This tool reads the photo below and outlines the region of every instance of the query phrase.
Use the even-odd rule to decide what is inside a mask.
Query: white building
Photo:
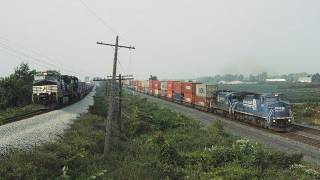
[[[285,82],[288,80],[281,78],[274,78],[270,79],[266,79],[266,82]]]
[[[242,81],[219,81],[219,84],[224,84],[233,85],[240,84],[244,84],[244,82]]]
[[[300,77],[298,80],[298,82],[305,83],[312,83],[312,77]]]

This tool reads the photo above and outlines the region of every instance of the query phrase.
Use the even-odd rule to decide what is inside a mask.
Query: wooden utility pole
[[[118,84],[119,86],[118,88],[119,92],[118,97],[118,101],[117,118],[118,128],[121,134],[123,125],[122,116],[122,86],[123,86],[122,81],[125,80],[134,80],[133,75],[123,75],[119,74],[116,78],[117,81],[118,79],[119,84]],[[108,76],[108,78],[112,78],[112,76]]]
[[[115,47],[114,57],[113,66],[113,70],[111,83],[110,85],[111,87],[109,88],[110,90],[108,98],[108,104],[107,117],[105,121],[105,133],[104,152],[104,157],[108,157],[108,156],[110,153],[111,145],[111,141],[112,121],[113,114],[114,108],[114,97],[116,94],[115,90],[116,80],[117,66],[118,50],[119,46],[120,48],[135,49],[135,47],[121,46],[119,44],[119,36],[117,36],[116,39],[116,43],[114,44],[108,44],[101,42],[97,42],[97,44],[102,45],[112,46]]]

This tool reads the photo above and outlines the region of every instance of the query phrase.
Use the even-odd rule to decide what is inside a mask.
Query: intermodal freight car
[[[153,96],[161,98],[208,112],[217,113],[235,120],[241,121],[259,126],[277,131],[289,131],[293,122],[293,116],[289,102],[284,101],[281,95],[271,93],[261,94],[246,92],[239,92],[224,90],[218,90],[217,86],[191,82],[169,81],[159,81],[157,80],[143,81],[145,83],[140,83],[142,81],[136,80],[129,83],[127,87],[133,90]]]
[[[92,83],[80,82],[77,77],[65,75],[63,75],[56,71],[45,71],[41,72],[37,72],[34,78],[32,99],[33,103],[38,104],[58,106],[61,105],[76,101],[80,99],[90,92],[93,87]]]

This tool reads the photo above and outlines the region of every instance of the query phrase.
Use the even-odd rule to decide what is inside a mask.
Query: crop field
[[[246,91],[260,93],[265,93],[269,92],[278,93],[284,94],[290,102],[291,103],[296,103],[315,102],[319,102],[320,100],[320,85],[318,84],[314,84],[292,83],[266,83],[264,84],[251,84],[229,85],[219,85],[219,89],[231,90],[240,91]]]

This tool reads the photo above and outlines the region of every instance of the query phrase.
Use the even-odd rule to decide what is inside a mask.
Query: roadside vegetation
[[[320,126],[320,103],[318,102],[316,103],[297,104],[293,105],[293,109],[295,120],[296,122],[304,124],[312,125],[316,126]]]
[[[254,84],[232,85],[220,85],[218,89],[226,89],[238,91],[246,91],[260,93],[281,93],[286,96],[288,101],[292,104],[294,116],[295,118],[295,122],[309,125],[320,126],[320,84],[293,83],[266,83],[262,84]]]
[[[124,131],[120,134],[115,121],[113,127],[112,148],[109,160],[103,158],[104,127],[104,121],[106,105],[105,87],[101,86],[97,90],[94,106],[90,107],[90,112],[81,116],[59,141],[35,148],[31,151],[14,151],[8,155],[0,157],[0,176],[4,179],[134,179],[256,179],[313,179],[320,178],[320,174],[318,170],[308,165],[303,164],[301,154],[288,154],[265,149],[262,145],[232,136],[225,132],[221,123],[216,123],[209,127],[205,127],[195,120],[161,107],[144,99],[132,95],[128,92],[125,96],[124,103]]]
[[[14,73],[7,77],[1,78],[0,79],[0,112],[5,110],[8,108],[21,107],[30,104],[32,99],[32,83],[34,78],[35,70],[31,70],[28,64],[22,63],[14,70]]]
[[[250,84],[228,85],[219,85],[219,89],[224,89],[238,91],[244,91],[260,93],[280,93],[285,95],[290,102],[291,103],[299,103],[316,102],[320,102],[320,84],[316,84],[296,83],[261,83],[259,84]]]
[[[7,124],[5,123],[10,123],[10,121],[8,121],[8,118],[12,118],[16,116],[23,115],[34,111],[43,108],[43,106],[41,105],[34,104],[30,104],[22,107],[8,108],[0,113],[0,125]]]

